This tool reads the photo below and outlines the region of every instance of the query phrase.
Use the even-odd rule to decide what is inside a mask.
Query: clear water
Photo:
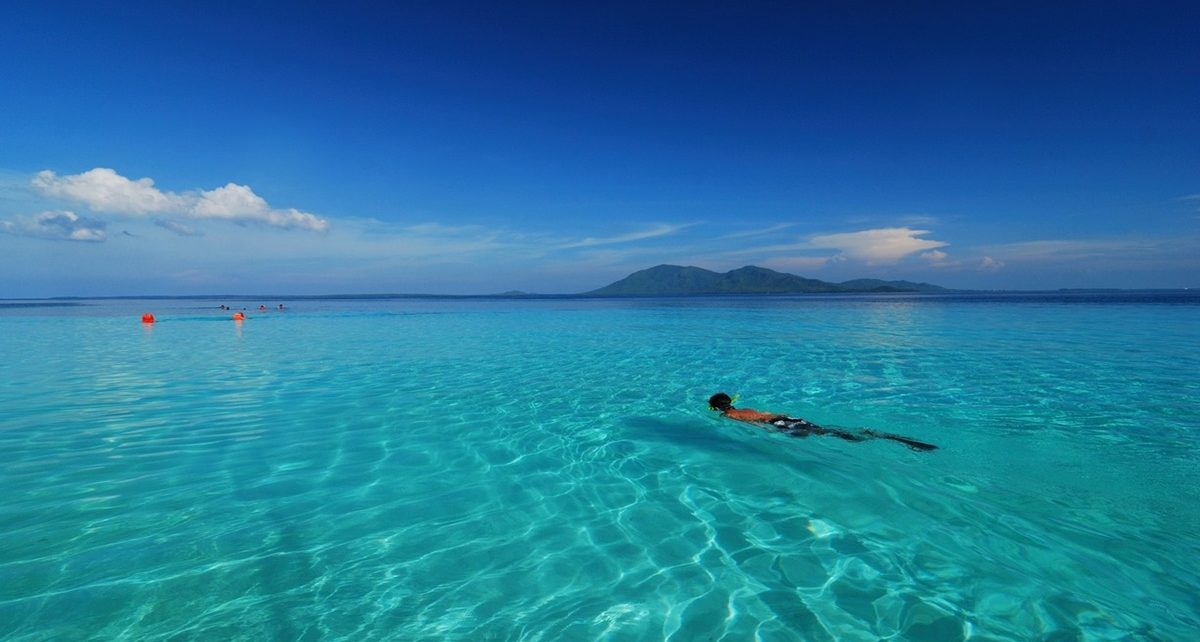
[[[443,300],[291,301],[286,312],[256,313],[237,325],[210,300],[99,301],[71,307],[0,306],[0,634],[4,640],[1189,640],[1200,627],[1200,296],[873,297],[768,299],[473,301]],[[877,428],[935,442],[943,449],[921,454],[892,443],[793,438],[722,419],[705,409],[705,399],[717,390],[741,393],[741,405],[798,415],[825,425]],[[161,322],[143,328],[141,312],[154,311]]]

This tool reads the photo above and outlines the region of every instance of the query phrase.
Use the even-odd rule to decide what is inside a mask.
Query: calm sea
[[[60,640],[1192,640],[1200,628],[1200,300],[1196,293],[587,300],[108,300],[47,307],[0,301],[0,638],[9,641]],[[741,393],[740,405],[805,417],[819,424],[897,432],[942,446],[936,453],[913,452],[893,442],[791,437],[719,418],[704,402],[713,392]],[[221,304],[250,308],[245,323],[232,322]],[[153,327],[138,322],[143,311],[158,316]]]

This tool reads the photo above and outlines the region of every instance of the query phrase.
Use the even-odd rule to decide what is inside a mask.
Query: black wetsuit
[[[898,442],[913,450],[924,451],[937,450],[937,446],[906,437],[889,433],[884,433],[869,429],[856,433],[837,428],[827,428],[812,423],[804,419],[781,416],[769,420],[769,425],[791,436],[803,438],[813,435],[830,435],[847,441],[858,442],[874,439],[884,439]]]
[[[839,429],[823,428],[804,419],[781,416],[773,419],[768,423],[783,432],[792,436],[803,438],[812,435],[831,435],[849,441],[865,441],[867,437]]]

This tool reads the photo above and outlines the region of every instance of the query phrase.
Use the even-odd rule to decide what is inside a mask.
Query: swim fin
[[[885,433],[867,429],[862,433],[873,437],[892,440],[903,444],[911,449],[924,452],[938,450],[938,446],[902,436],[889,433]]]

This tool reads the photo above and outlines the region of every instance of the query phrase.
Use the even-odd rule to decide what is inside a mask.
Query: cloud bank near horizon
[[[1050,268],[1061,274],[1084,274],[1094,266],[1119,265],[1131,273],[1198,264],[1193,243],[1158,237],[1110,239],[1057,239],[977,245],[943,239],[932,216],[925,225],[887,225],[887,219],[845,221],[844,231],[801,234],[801,221],[770,223],[747,220],[715,237],[702,220],[599,222],[580,229],[515,229],[446,218],[411,221],[345,217],[326,219],[294,210],[275,210],[249,187],[231,183],[218,189],[174,192],[159,189],[150,178],[132,180],[110,169],[100,168],[63,177],[50,170],[8,179],[7,219],[0,220],[0,236],[10,237],[0,255],[0,268],[13,288],[44,274],[54,274],[60,282],[137,283],[145,276],[136,265],[153,265],[158,277],[183,287],[219,289],[240,283],[291,291],[409,291],[473,293],[517,289],[547,292],[585,291],[658,263],[693,265],[721,271],[752,264],[833,281],[864,277],[924,280],[955,287],[1024,287],[1035,269]],[[52,207],[56,199],[84,204],[87,212]],[[319,231],[315,234],[285,233],[281,230]],[[25,192],[12,187],[18,179]]]
[[[103,221],[81,217],[73,212],[65,211],[45,211],[34,216],[17,216],[10,220],[0,221],[0,229],[10,234],[45,239],[90,242],[104,242],[107,237],[107,224]]]
[[[845,233],[814,235],[809,238],[809,244],[815,248],[832,248],[840,251],[841,255],[847,258],[861,260],[870,265],[894,263],[910,255],[933,250],[950,245],[946,242],[917,238],[932,233],[927,230],[915,230],[908,227],[888,227]],[[930,256],[943,262],[947,257],[943,251]]]

